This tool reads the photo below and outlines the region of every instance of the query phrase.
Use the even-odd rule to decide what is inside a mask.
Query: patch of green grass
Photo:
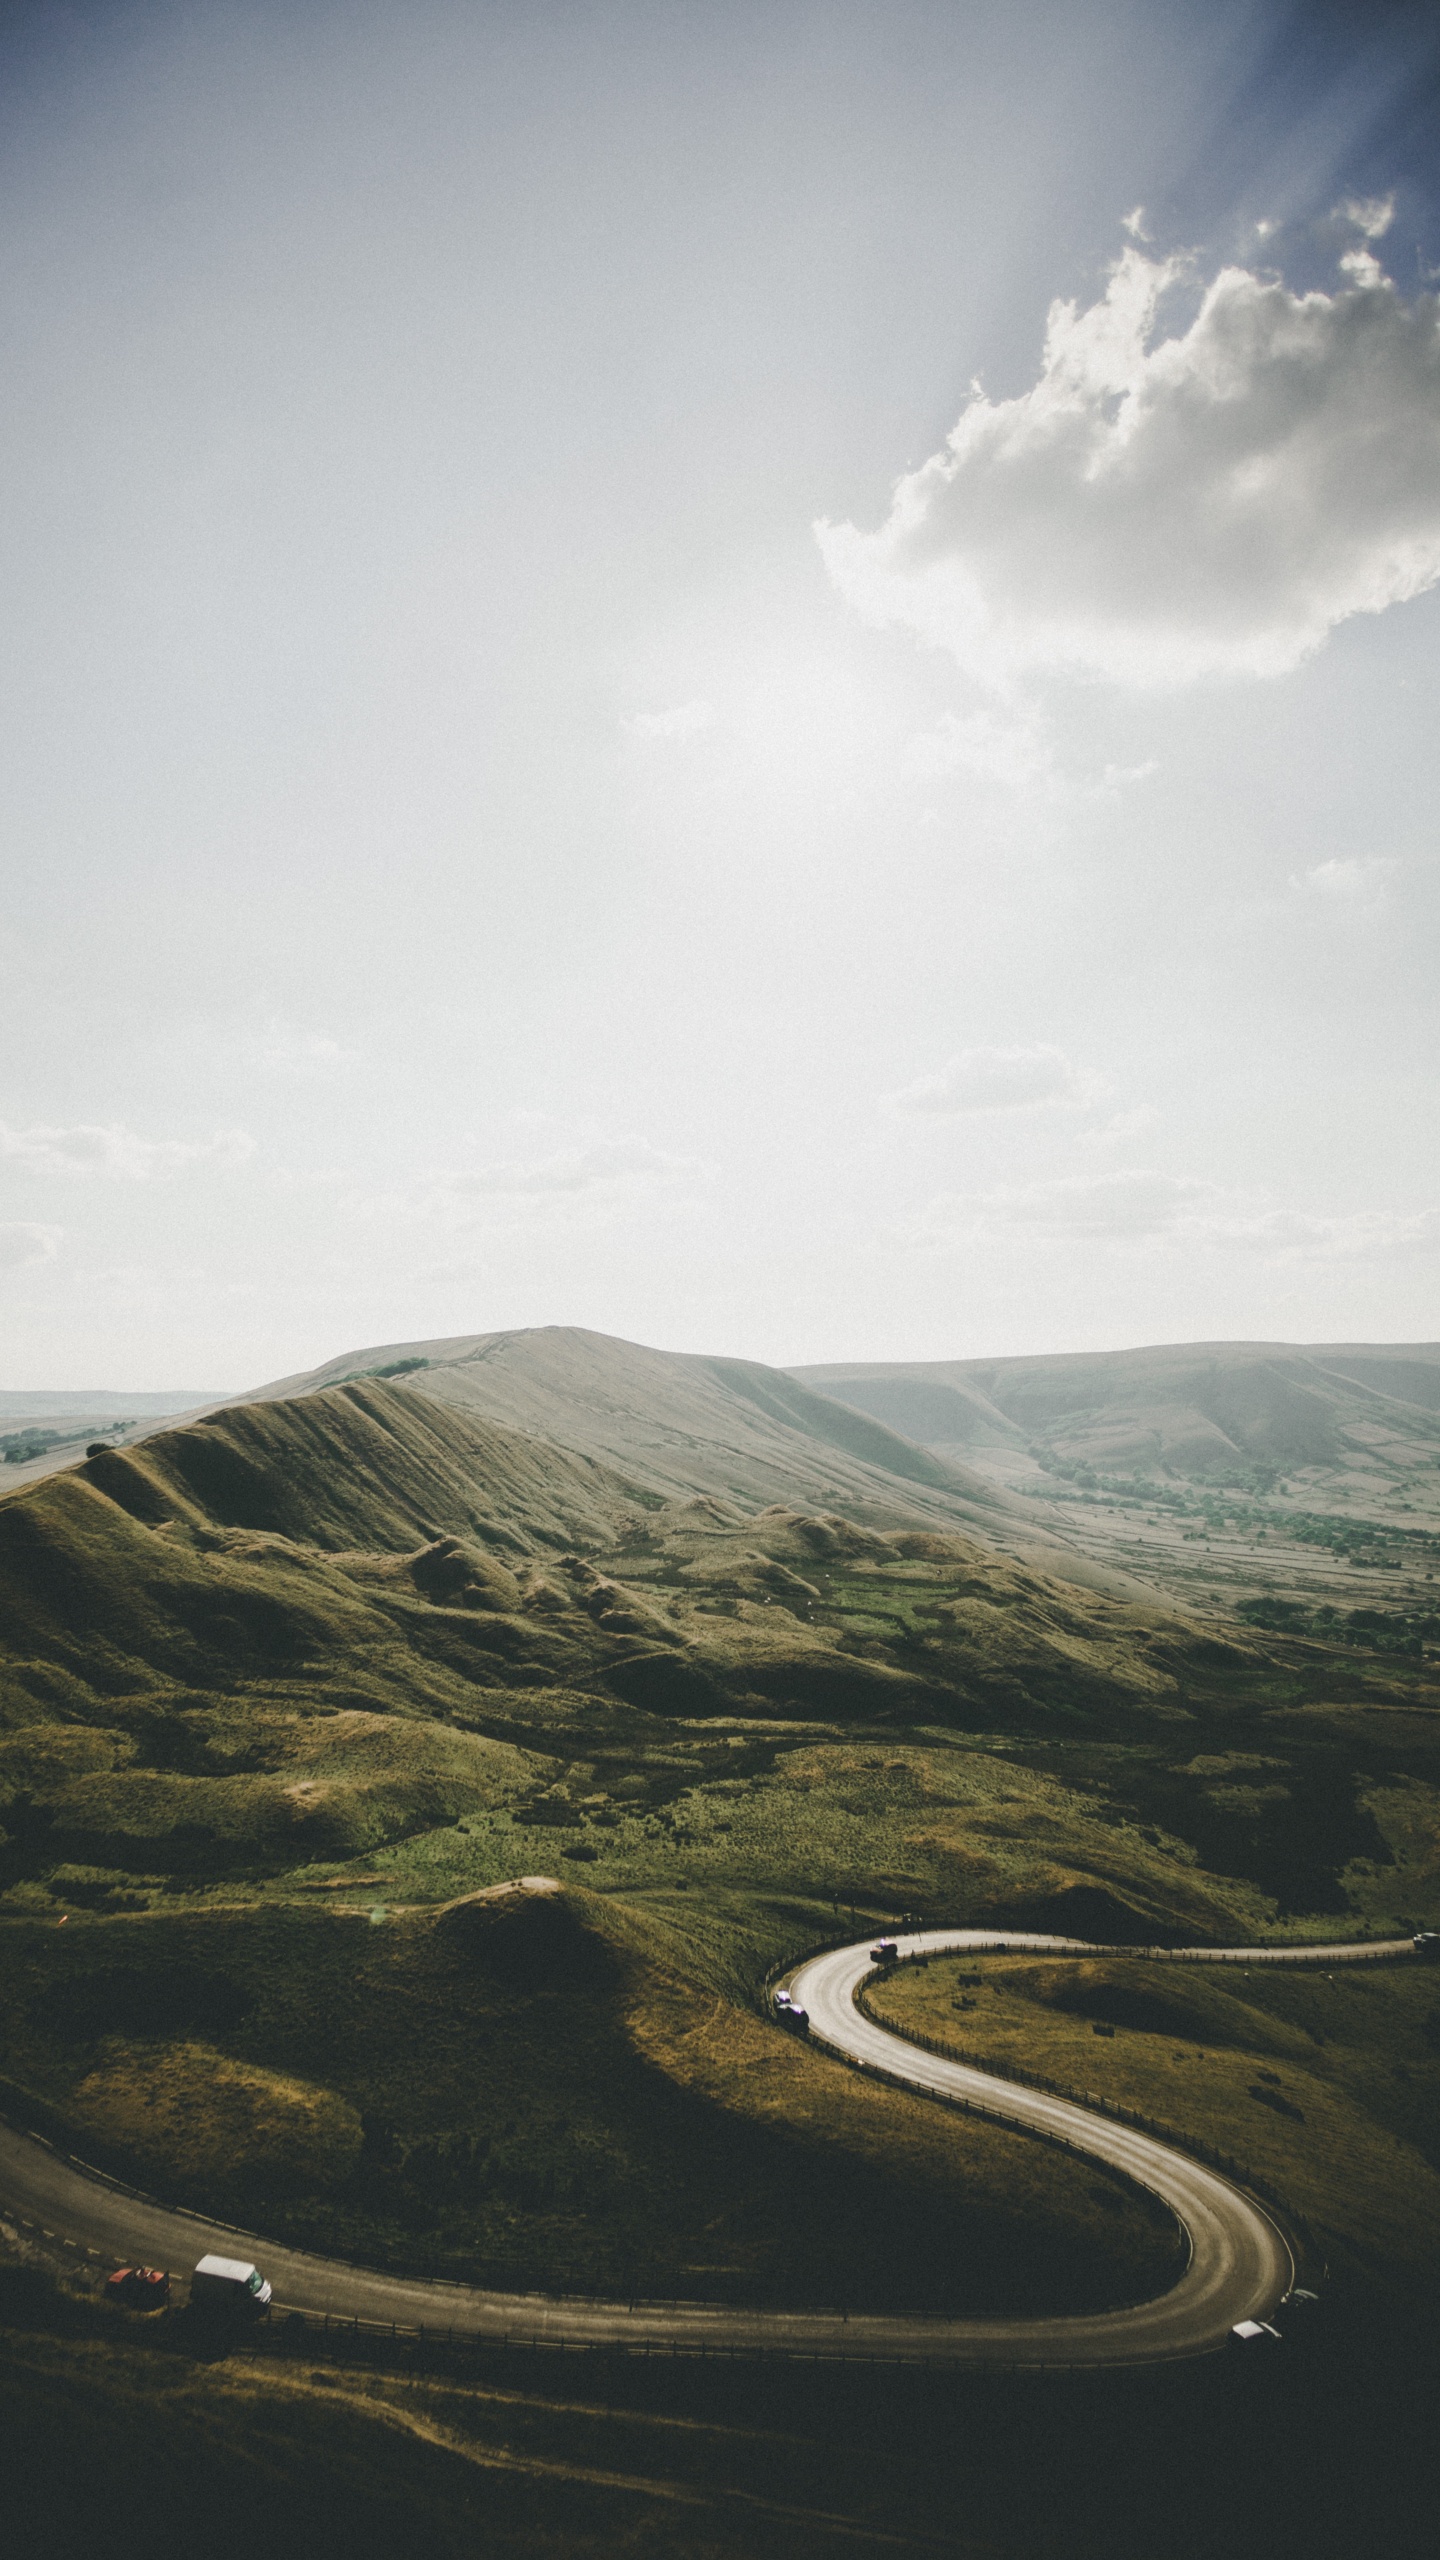
[[[657,1905],[559,1894],[506,1896],[384,1922],[323,1910],[90,1922],[63,1932],[13,1925],[1,1999],[10,2072],[77,2150],[243,2226],[379,2263],[511,2286],[799,2303],[847,2302],[944,2309],[1085,2304],[1137,2297],[1163,2284],[1174,2260],[1174,2228],[1140,2200],[1097,2198],[1093,2176],[1066,2156],[858,2081],[678,1966],[686,1935]]]
[[[1093,2092],[1188,2132],[1243,2163],[1308,2218],[1330,2255],[1391,2289],[1432,2289],[1440,2264],[1440,1979],[1424,1967],[1291,1972],[1260,1968],[1207,1971],[1122,1958],[1066,1960],[934,1958],[924,1967],[907,1966],[866,1993],[873,2014],[902,2033],[918,2032],[978,2058],[1035,2071],[1066,2088]]]

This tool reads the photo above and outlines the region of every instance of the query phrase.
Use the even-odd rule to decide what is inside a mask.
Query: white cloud
[[[1386,882],[1397,866],[1391,861],[1372,858],[1331,858],[1302,873],[1290,875],[1289,885],[1293,890],[1333,906],[1349,908],[1374,902],[1382,892]]]
[[[948,650],[980,685],[999,694],[1029,673],[1062,672],[1143,689],[1180,685],[1209,677],[1267,677],[1296,667],[1340,621],[1417,595],[1440,579],[1440,333],[1434,296],[1402,299],[1369,256],[1336,293],[1296,293],[1237,266],[1217,275],[1182,334],[1156,337],[1159,304],[1185,269],[1128,247],[1097,304],[1052,306],[1040,380],[1014,400],[972,399],[943,450],[898,483],[888,520],[874,533],[822,522],[816,533],[835,586],[871,623],[903,627]]]
[[[1274,1208],[1249,1215],[1217,1215],[1208,1221],[1208,1231],[1217,1242],[1237,1246],[1279,1261],[1363,1261],[1434,1252],[1440,1245],[1440,1211],[1426,1211],[1410,1214],[1364,1211],[1329,1218]]]
[[[620,1186],[666,1183],[692,1174],[699,1169],[693,1160],[665,1153],[639,1138],[624,1138],[593,1143],[587,1147],[559,1152],[532,1162],[502,1162],[470,1171],[446,1172],[434,1177],[436,1187],[454,1198],[469,1195],[569,1195]]]
[[[716,718],[714,707],[708,700],[698,699],[652,713],[637,713],[624,720],[623,726],[628,735],[640,741],[681,740],[700,734],[713,726]]]
[[[1060,1049],[1046,1044],[1027,1047],[974,1047],[952,1056],[938,1072],[923,1076],[883,1099],[889,1108],[903,1112],[954,1115],[1067,1105],[1082,1106],[1096,1098],[1098,1083],[1078,1071]]]
[[[0,1222],[0,1271],[18,1270],[48,1261],[56,1255],[63,1233],[60,1227],[24,1222]]]
[[[147,1140],[118,1125],[77,1124],[69,1127],[41,1126],[17,1130],[0,1121],[0,1158],[31,1172],[141,1181],[163,1178],[198,1163],[235,1167],[255,1153],[255,1141],[240,1130],[221,1132],[206,1141]]]
[[[1018,791],[1057,786],[1052,751],[1037,717],[1022,706],[984,706],[962,715],[946,712],[934,728],[911,739],[902,754],[902,771],[911,779],[930,779],[960,770]]]
[[[275,1023],[262,1041],[258,1053],[260,1063],[273,1073],[297,1076],[325,1075],[355,1063],[358,1053],[322,1033],[298,1031]]]
[[[1009,1229],[1054,1236],[1135,1239],[1165,1234],[1212,1195],[1205,1183],[1148,1171],[1119,1170],[1102,1174],[1065,1177],[1026,1186],[1004,1186],[986,1194],[953,1196],[933,1204],[926,1218],[936,1232],[990,1239]]]
[[[1077,1133],[1079,1144],[1090,1149],[1100,1149],[1128,1143],[1154,1129],[1160,1122],[1160,1113],[1153,1106],[1141,1105],[1114,1114],[1101,1123]]]
[[[1134,1245],[1162,1243],[1245,1252],[1273,1262],[1376,1260],[1440,1249],[1440,1210],[1405,1214],[1370,1210],[1323,1217],[1254,1201],[1203,1180],[1138,1169],[1068,1177],[970,1195],[942,1195],[928,1205],[911,1240],[946,1247],[1024,1238]]]
[[[684,1159],[668,1156],[641,1140],[605,1142],[587,1149],[558,1153],[532,1164],[502,1163],[454,1178],[454,1188],[484,1192],[544,1194],[573,1193],[615,1183],[669,1179],[690,1168]]]
[[[1394,218],[1395,200],[1393,193],[1385,197],[1345,199],[1335,210],[1336,219],[1359,230],[1366,239],[1379,239],[1390,229]]]

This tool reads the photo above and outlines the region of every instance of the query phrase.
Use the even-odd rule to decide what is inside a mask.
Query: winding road
[[[875,1969],[868,1941],[809,1957],[788,1978],[792,1996],[809,2012],[813,2034],[846,2061],[1102,2160],[1163,2200],[1178,2217],[1190,2241],[1187,2270],[1170,2291],[1146,2303],[1094,2315],[977,2321],[899,2315],[747,2310],[715,2305],[506,2294],[435,2280],[405,2279],[270,2243],[141,2196],[70,2159],[39,2138],[0,2123],[0,2200],[10,2218],[112,2263],[139,2261],[184,2269],[208,2250],[257,2259],[272,2282],[277,2306],[404,2328],[448,2329],[492,2342],[718,2355],[774,2355],[1015,2367],[1120,2365],[1193,2356],[1219,2348],[1236,2322],[1268,2317],[1295,2279],[1283,2233],[1259,2204],[1218,2173],[1154,2137],[1059,2097],[1028,2089],[923,2050],[880,2027],[857,2007],[854,1994]],[[898,1938],[901,1957],[938,1953],[1139,1954],[1157,1961],[1343,1965],[1415,1956],[1410,1939],[1369,1945],[1235,1950],[1118,1950],[1064,1937],[934,1929]]]

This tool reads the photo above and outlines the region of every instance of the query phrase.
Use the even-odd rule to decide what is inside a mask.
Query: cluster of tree
[[[48,1453],[53,1449],[63,1445],[70,1435],[61,1432],[32,1428],[0,1437],[0,1456],[6,1464],[22,1464]]]
[[[1310,1635],[1328,1642],[1340,1642],[1372,1651],[1422,1659],[1426,1644],[1440,1644],[1440,1613],[1429,1611],[1382,1610],[1367,1606],[1344,1612],[1328,1604],[1313,1608],[1301,1602],[1270,1595],[1239,1600],[1235,1614],[1250,1624],[1274,1631]]]
[[[19,1431],[0,1436],[0,1460],[9,1464],[22,1464],[70,1444],[76,1437],[74,1430],[59,1430],[33,1425]],[[108,1447],[116,1436],[133,1427],[129,1419],[104,1425],[105,1439],[90,1444],[86,1454],[94,1454],[97,1449]]]

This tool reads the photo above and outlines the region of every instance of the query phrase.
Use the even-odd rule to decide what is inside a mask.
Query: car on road
[[[808,2033],[809,2025],[808,2012],[796,2002],[788,1991],[780,1990],[774,1995],[773,2008],[777,2022],[791,2032],[803,2035]]]
[[[1423,1960],[1434,1962],[1440,1961],[1440,1932],[1428,1931],[1415,1932],[1413,1943],[1416,1954]]]
[[[1229,2344],[1238,2347],[1249,2347],[1280,2342],[1281,2332],[1270,2323],[1248,2319],[1233,2326],[1229,2333]]]
[[[190,2299],[192,2308],[232,2318],[257,2316],[268,2308],[272,2298],[272,2287],[253,2264],[208,2253],[199,2260],[191,2278]]]
[[[116,2269],[106,2280],[104,2291],[107,2300],[128,2309],[150,2311],[168,2305],[171,2279],[165,2270],[147,2266],[127,2265]]]
[[[872,1962],[878,1965],[889,1965],[898,1961],[898,1946],[894,1940],[883,1939],[872,1946],[870,1953]]]

